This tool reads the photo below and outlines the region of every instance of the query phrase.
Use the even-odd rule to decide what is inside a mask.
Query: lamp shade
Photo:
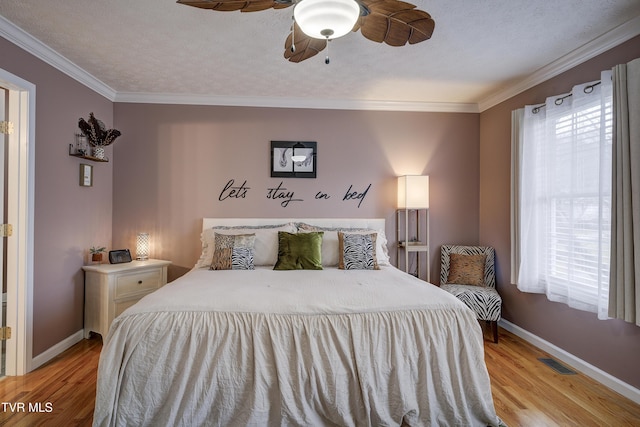
[[[310,37],[320,39],[331,39],[344,36],[352,30],[360,14],[360,6],[353,0],[302,0],[295,5],[294,14],[295,21],[303,32]]]
[[[150,239],[148,233],[137,233],[136,257],[137,260],[147,260],[149,257],[149,253]]]
[[[399,209],[429,209],[429,176],[407,175],[398,177],[398,192],[397,196]]]

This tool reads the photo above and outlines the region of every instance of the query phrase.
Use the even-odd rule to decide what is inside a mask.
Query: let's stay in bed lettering
[[[276,186],[266,188],[266,199],[278,202],[284,208],[288,207],[291,203],[304,201],[304,199],[297,196],[294,190],[285,187],[283,180]],[[230,179],[224,186],[218,196],[218,201],[226,201],[236,199],[246,199],[251,189],[245,180],[240,184],[234,179]],[[365,189],[357,189],[351,184],[342,195],[342,201],[357,203],[358,209],[366,197],[371,185],[370,183]],[[318,191],[314,197],[317,200],[328,200],[332,197],[329,193],[322,191]]]

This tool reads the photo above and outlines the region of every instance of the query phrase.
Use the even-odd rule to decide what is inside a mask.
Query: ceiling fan
[[[195,0],[178,0],[177,3],[204,9],[219,11],[231,11],[252,12],[270,9],[281,9],[294,6],[292,27],[285,43],[284,57],[291,62],[298,63],[314,56],[327,47],[328,42],[351,32],[360,31],[367,39],[392,46],[402,46],[407,43],[414,44],[430,39],[435,27],[435,22],[427,12],[416,9],[415,5],[397,0]],[[328,54],[324,62],[329,63]]]

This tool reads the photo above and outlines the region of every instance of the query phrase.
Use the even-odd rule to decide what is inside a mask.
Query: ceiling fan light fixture
[[[294,19],[302,31],[310,37],[320,39],[332,39],[344,36],[352,30],[360,14],[360,6],[353,0],[302,0],[295,5],[294,12]]]

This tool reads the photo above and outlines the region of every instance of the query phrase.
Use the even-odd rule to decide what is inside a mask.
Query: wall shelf
[[[100,158],[84,154],[80,154],[73,152],[74,148],[74,144],[69,144],[69,154],[70,156],[88,160],[90,161],[99,162],[109,162],[109,158]]]

